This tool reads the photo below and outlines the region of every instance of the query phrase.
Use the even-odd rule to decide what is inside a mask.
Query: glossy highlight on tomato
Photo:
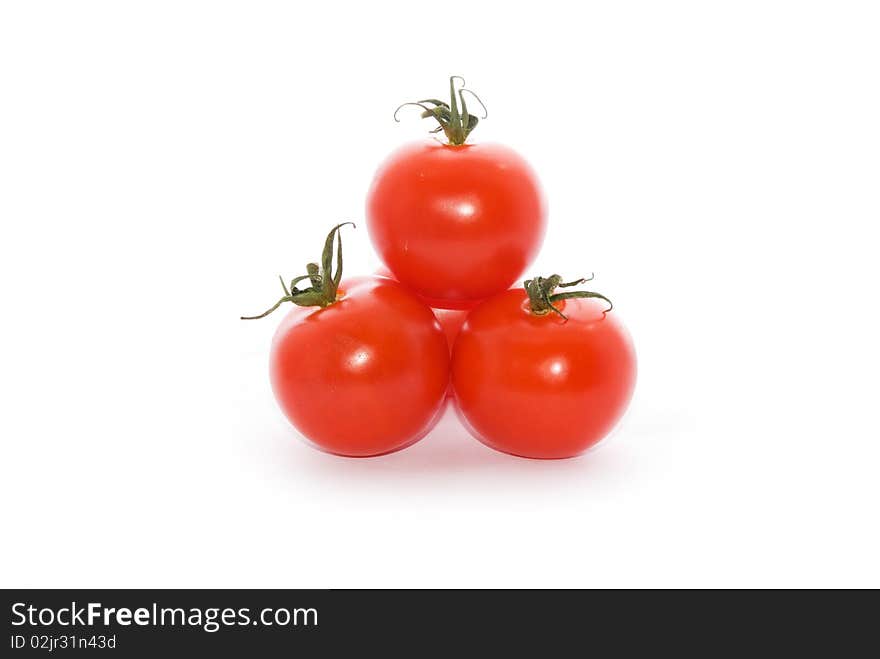
[[[435,141],[407,145],[392,154],[376,173],[367,200],[368,229],[376,250],[395,277],[434,307],[460,309],[471,307],[483,299],[506,289],[518,279],[540,249],[546,227],[546,205],[539,182],[528,163],[512,149],[498,144],[445,144]]]
[[[493,297],[471,311],[455,343],[452,360],[452,384],[460,416],[474,435],[488,446],[507,453],[529,458],[565,458],[580,454],[608,434],[623,414],[631,398],[636,378],[636,357],[631,338],[614,311],[606,313],[608,307],[602,299],[568,299],[553,304],[567,319],[554,312],[537,315],[531,309],[524,289],[512,289]]]
[[[433,309],[434,313],[444,332],[451,352],[455,342],[468,314],[468,310]]]
[[[424,436],[436,421],[443,407],[449,379],[449,353],[444,333],[430,309],[396,281],[378,277],[360,277],[340,283],[337,301],[325,307],[294,307],[282,321],[274,336],[270,358],[271,384],[279,406],[293,425],[317,447],[335,454],[359,457],[380,455],[406,447]]]

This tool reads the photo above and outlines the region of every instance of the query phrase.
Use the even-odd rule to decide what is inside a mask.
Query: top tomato
[[[376,249],[395,277],[437,308],[468,308],[485,298],[508,288],[520,277],[540,248],[546,226],[546,206],[538,180],[527,162],[510,148],[493,144],[445,144],[435,141],[404,146],[389,157],[376,174],[367,199],[368,229]],[[449,125],[449,104],[431,108],[420,104],[425,110],[423,116],[436,118],[452,141],[457,133]],[[459,116],[453,90],[451,120]],[[470,116],[470,128],[476,125],[476,117]],[[470,130],[464,130],[462,140]]]

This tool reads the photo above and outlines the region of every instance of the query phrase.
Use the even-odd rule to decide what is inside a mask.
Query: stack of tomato
[[[320,264],[308,263],[306,273],[282,285],[284,295],[261,319],[287,301],[296,305],[281,322],[273,340],[270,362],[271,383],[280,407],[292,424],[318,448],[344,456],[376,456],[404,448],[427,434],[451,398],[472,435],[494,449],[523,457],[560,458],[578,455],[606,435],[622,415],[633,393],[636,368],[632,342],[604,294],[574,289],[587,280],[565,281],[558,275],[528,279],[523,286],[511,288],[540,249],[546,225],[546,209],[538,179],[524,159],[506,146],[466,143],[480,118],[468,111],[466,99],[479,100],[457,76],[450,79],[450,102],[430,98],[414,103],[448,140],[407,145],[392,154],[377,172],[367,199],[368,230],[389,274],[342,279],[342,223],[327,235]]]

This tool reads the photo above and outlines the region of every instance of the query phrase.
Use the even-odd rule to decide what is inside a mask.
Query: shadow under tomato
[[[349,459],[317,451],[306,445],[291,428],[279,456],[280,468],[297,481],[319,482],[324,486],[336,483],[347,490],[353,486],[369,491],[409,486],[421,487],[426,478],[446,482],[464,478],[464,484],[485,488],[519,488],[558,489],[592,480],[597,484],[604,482],[625,482],[631,461],[628,449],[613,441],[614,433],[581,456],[562,460],[536,460],[517,457],[493,450],[473,438],[461,424],[450,404],[432,431],[420,441],[403,450],[370,458]]]

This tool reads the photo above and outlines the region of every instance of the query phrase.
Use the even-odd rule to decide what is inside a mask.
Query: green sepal
[[[399,121],[397,114],[402,107],[415,106],[422,108],[421,118],[432,118],[438,122],[439,127],[428,132],[432,133],[444,132],[450,145],[461,145],[465,143],[469,135],[477,126],[480,118],[469,113],[464,95],[465,91],[479,102],[483,110],[484,120],[487,115],[485,106],[477,95],[471,90],[466,88],[464,79],[459,76],[451,76],[449,81],[450,87],[450,103],[436,99],[425,99],[405,103],[399,106],[394,114],[395,121]],[[455,83],[456,79],[461,82],[461,87],[456,90]]]
[[[333,227],[326,237],[323,249],[320,268],[317,263],[308,263],[306,267],[307,274],[298,276],[292,279],[288,289],[282,277],[278,276],[285,294],[271,308],[259,315],[240,318],[246,320],[263,318],[274,311],[285,302],[290,302],[299,306],[308,307],[316,306],[325,307],[335,302],[337,298],[338,288],[341,281],[343,268],[342,243],[340,232],[341,227],[346,225],[357,226],[352,222],[344,222]],[[310,287],[303,289],[299,289],[296,284],[309,280]],[[334,242],[336,242],[336,271],[333,273],[334,249]]]
[[[538,277],[524,281],[524,287],[528,296],[531,312],[537,315],[545,315],[552,312],[564,319],[569,319],[554,304],[565,299],[584,298],[597,298],[608,302],[609,308],[605,310],[605,314],[613,309],[613,304],[610,299],[600,293],[588,291],[569,291],[554,293],[555,288],[572,287],[586,282],[594,277],[584,278],[569,282],[563,282],[561,276],[555,274],[548,277]]]

